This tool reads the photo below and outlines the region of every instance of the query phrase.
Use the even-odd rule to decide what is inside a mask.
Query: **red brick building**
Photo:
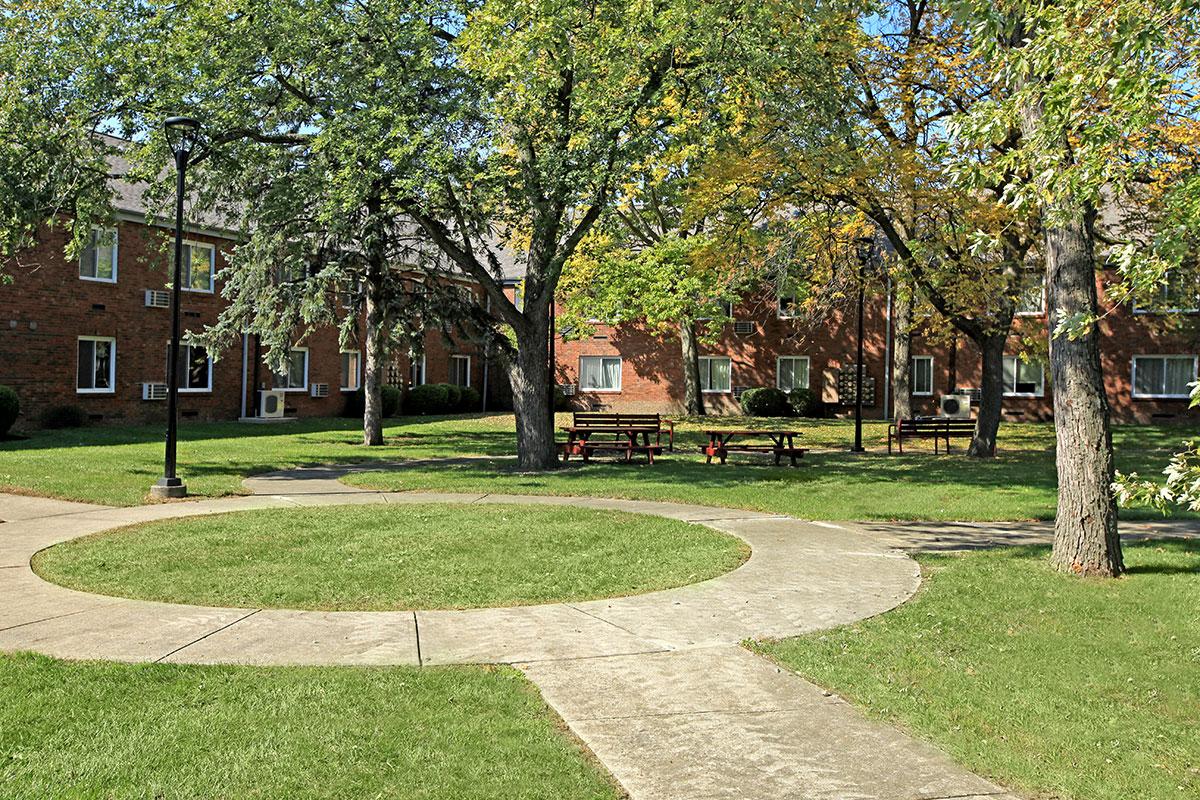
[[[856,347],[856,311],[836,312],[819,325],[811,326],[787,315],[787,303],[766,296],[736,305],[718,343],[701,347],[701,377],[709,413],[739,413],[738,394],[750,387],[811,388],[834,413],[848,413],[852,407],[843,402],[838,382],[853,379]],[[1147,313],[1109,304],[1104,293],[1105,275],[1098,277],[1102,307],[1108,312],[1100,322],[1103,366],[1114,420],[1124,422],[1200,422],[1200,410],[1188,410],[1188,383],[1197,378],[1200,349],[1200,313],[1193,307],[1184,315]],[[675,411],[682,408],[684,392],[679,341],[657,337],[636,326],[600,326],[589,339],[557,341],[557,381],[575,392],[572,403],[580,408]],[[1033,292],[1015,322],[1005,366],[1004,418],[1011,420],[1046,420],[1052,418],[1052,392],[1048,367],[1021,360],[1022,339],[1047,340],[1044,294]],[[972,341],[959,334],[951,344],[936,343],[918,332],[913,336],[913,411],[918,414],[936,414],[941,394],[978,392],[982,357]],[[864,398],[868,417],[889,418],[894,396],[887,367],[895,340],[888,297],[869,298],[865,311]]]
[[[172,230],[147,224],[141,196],[145,186],[117,181],[115,227],[94,233],[93,245],[74,261],[64,255],[67,233],[62,225],[42,229],[36,246],[3,266],[12,282],[0,285],[0,384],[14,387],[22,403],[21,427],[32,427],[42,412],[54,406],[78,406],[94,422],[143,423],[164,421],[170,317],[169,294]],[[253,337],[243,336],[241,344],[219,354],[185,346],[181,362],[179,407],[182,420],[236,419],[255,415],[260,390],[282,390],[288,416],[330,416],[342,414],[362,381],[361,346],[340,347],[336,330],[320,330],[296,342],[287,374],[276,376],[268,369]],[[216,322],[224,303],[216,277],[237,235],[211,224],[186,228],[181,316],[183,331],[197,331]],[[401,358],[388,369],[387,381],[395,385],[448,382],[482,388],[487,370],[474,346],[447,343],[440,334],[427,336],[422,358]]]

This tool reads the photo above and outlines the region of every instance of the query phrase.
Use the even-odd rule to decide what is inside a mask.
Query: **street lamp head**
[[[195,149],[199,140],[200,123],[192,118],[181,116],[173,116],[164,120],[164,129],[173,154],[177,157],[188,157]]]
[[[855,238],[855,250],[859,263],[864,266],[871,266],[878,256],[878,243],[874,235],[863,235]]]

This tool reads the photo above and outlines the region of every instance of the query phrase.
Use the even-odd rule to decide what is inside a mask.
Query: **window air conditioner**
[[[323,398],[329,395],[329,383],[312,383],[310,393],[313,398]]]
[[[968,419],[972,416],[970,409],[971,399],[969,395],[962,394],[944,395],[940,398],[939,407],[940,416],[947,418]]]
[[[146,307],[163,308],[168,308],[170,305],[170,293],[165,290],[146,289],[145,292],[145,298],[144,303]]]
[[[262,390],[260,393],[259,418],[282,418],[284,415],[285,403],[285,397],[284,392],[276,390]]]
[[[749,335],[755,333],[757,327],[755,322],[751,321],[734,321],[734,333],[740,335]]]
[[[142,383],[142,399],[149,401],[166,400],[168,393],[168,387],[166,383]]]
[[[572,396],[576,394],[577,389],[577,385],[572,383],[573,384],[559,384],[558,388],[564,396]]]

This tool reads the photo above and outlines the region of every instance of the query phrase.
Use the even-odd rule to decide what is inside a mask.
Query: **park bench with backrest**
[[[626,462],[631,460],[633,454],[644,452],[652,465],[655,456],[662,453],[664,449],[662,440],[665,432],[667,439],[666,450],[673,450],[674,421],[662,418],[659,414],[592,412],[574,412],[572,425],[562,427],[568,434],[568,441],[559,445],[565,462],[572,455],[580,455],[586,463],[592,453],[602,450],[624,453]]]
[[[906,439],[934,439],[935,453],[939,452],[940,443],[944,442],[946,451],[950,452],[950,439],[970,439],[974,437],[976,422],[971,419],[936,417],[920,417],[909,419],[899,419],[890,425],[888,433],[888,453],[892,453],[893,440],[897,443],[899,451],[903,455],[903,444]]]

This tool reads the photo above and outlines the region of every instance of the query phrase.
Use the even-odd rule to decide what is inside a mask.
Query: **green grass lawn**
[[[934,456],[928,443],[920,443],[906,456],[885,455],[886,425],[868,422],[865,439],[872,452],[858,456],[847,453],[854,431],[848,420],[785,420],[803,432],[802,441],[813,450],[797,468],[768,466],[765,459],[736,455],[729,466],[706,466],[697,451],[707,426],[779,425],[781,421],[722,418],[683,420],[678,430],[677,449],[652,467],[605,462],[571,466],[550,475],[517,474],[511,460],[515,442],[512,415],[473,416],[444,418],[405,418],[389,421],[386,446],[368,449],[360,446],[357,420],[313,419],[274,427],[231,423],[190,424],[181,427],[180,468],[194,497],[242,493],[241,479],[256,472],[307,464],[408,462],[459,455],[491,456],[492,462],[419,467],[400,472],[357,475],[350,479],[359,484],[387,488],[601,495],[705,503],[828,519],[944,519],[989,520],[1051,518],[1055,505],[1054,438],[1052,425],[1016,424],[1001,426],[999,458],[984,463],[966,459],[960,442],[949,456]],[[162,433],[157,427],[127,427],[38,432],[26,440],[0,442],[0,489],[117,505],[145,503],[148,489],[161,473]],[[1157,473],[1190,431],[1179,427],[1121,426],[1114,433],[1119,468]],[[1127,516],[1151,516],[1146,512],[1129,512]]]
[[[884,616],[833,631],[759,645],[758,650],[866,709],[871,714],[907,728],[939,745],[964,765],[1030,796],[1092,800],[1170,800],[1200,796],[1200,541],[1125,545],[1129,575],[1116,581],[1082,580],[1050,572],[1041,549],[1010,549],[951,556],[919,556],[925,580],[917,598]]]
[[[73,663],[32,655],[0,656],[0,796],[13,800],[56,798],[347,798],[461,799],[522,798],[618,798],[622,794],[587,754],[560,730],[560,723],[521,675],[509,668],[271,668]]]
[[[254,511],[161,521],[111,531],[51,547],[35,555],[32,566],[45,579],[86,591],[160,601],[219,606],[270,607],[330,610],[391,610],[504,606],[628,595],[694,583],[734,569],[750,555],[743,541],[707,527],[651,516],[574,508],[521,505],[423,505],[342,506]]]

